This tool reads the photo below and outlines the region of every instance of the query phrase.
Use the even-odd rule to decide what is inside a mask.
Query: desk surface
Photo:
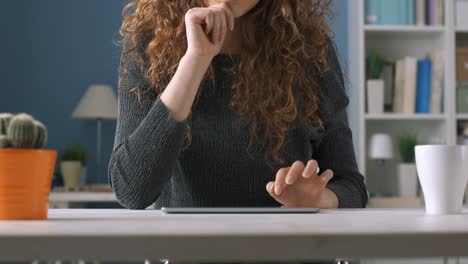
[[[136,211],[124,210],[88,210],[76,209],[58,210],[50,209],[48,221],[22,221],[0,222],[0,259],[22,260],[59,258],[63,259],[80,258],[88,259],[121,260],[157,259],[222,261],[247,260],[307,260],[340,257],[405,257],[468,256],[468,209],[462,215],[437,216],[426,216],[422,209],[387,210],[379,209],[353,210],[322,210],[321,214],[298,215],[165,215],[155,210]]]
[[[115,195],[111,192],[51,192],[49,198],[49,202],[117,202]]]

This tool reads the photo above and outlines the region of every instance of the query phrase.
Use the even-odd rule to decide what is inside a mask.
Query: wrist
[[[202,80],[211,63],[212,58],[203,56],[198,56],[186,53],[180,60],[178,68],[178,72],[183,72],[185,76],[190,75],[194,77],[193,82],[198,83],[196,89],[198,89],[199,82]]]
[[[215,56],[209,55],[202,55],[187,51],[184,55],[182,59],[185,60],[190,61],[198,63],[196,64],[208,65],[210,64],[214,57]]]
[[[320,201],[320,208],[329,209],[335,209],[339,207],[339,201],[337,196],[333,191],[326,187],[322,193]]]

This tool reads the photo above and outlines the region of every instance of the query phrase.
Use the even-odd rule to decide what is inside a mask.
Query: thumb
[[[274,198],[278,203],[282,204],[282,207],[284,207],[283,200],[280,196],[276,195],[276,193],[274,191],[274,182],[270,182],[266,185],[266,189],[267,191],[273,199]]]

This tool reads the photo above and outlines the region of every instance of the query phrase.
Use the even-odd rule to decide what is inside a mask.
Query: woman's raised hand
[[[234,29],[234,23],[235,19],[233,13],[225,3],[203,8],[193,8],[188,11],[185,16],[185,20],[188,46],[187,53],[193,56],[209,57],[213,57],[219,53],[224,42],[227,31]]]
[[[270,182],[266,185],[266,189],[271,196],[285,207],[319,207],[324,208],[337,207],[337,201],[332,201],[337,199],[331,191],[331,190],[326,189],[327,183],[333,178],[334,174],[331,170],[327,170],[319,176],[318,173],[318,165],[315,160],[311,160],[305,165],[303,162],[299,161],[294,162],[290,167],[279,169],[274,182]]]

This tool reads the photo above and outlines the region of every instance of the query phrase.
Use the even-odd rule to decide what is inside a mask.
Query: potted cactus
[[[417,140],[416,136],[409,135],[399,137],[399,150],[401,158],[401,162],[398,167],[398,179],[399,193],[401,197],[406,197],[413,198],[417,197],[418,184],[417,171],[415,161],[415,147],[417,144]]]
[[[64,181],[64,185],[67,190],[79,190],[80,186],[80,181],[85,155],[83,150],[80,146],[73,144],[69,144],[65,149],[61,157],[60,167],[62,175]]]
[[[375,50],[371,50],[366,60],[367,89],[367,105],[368,113],[384,113],[384,98],[385,86],[384,81],[381,77],[385,62],[384,58],[383,58],[379,52]]]
[[[0,220],[8,220],[47,219],[48,200],[52,178],[56,160],[56,151],[52,150],[43,150],[47,141],[47,129],[42,123],[36,120],[32,116],[23,113],[16,115],[5,113],[0,114]]]

